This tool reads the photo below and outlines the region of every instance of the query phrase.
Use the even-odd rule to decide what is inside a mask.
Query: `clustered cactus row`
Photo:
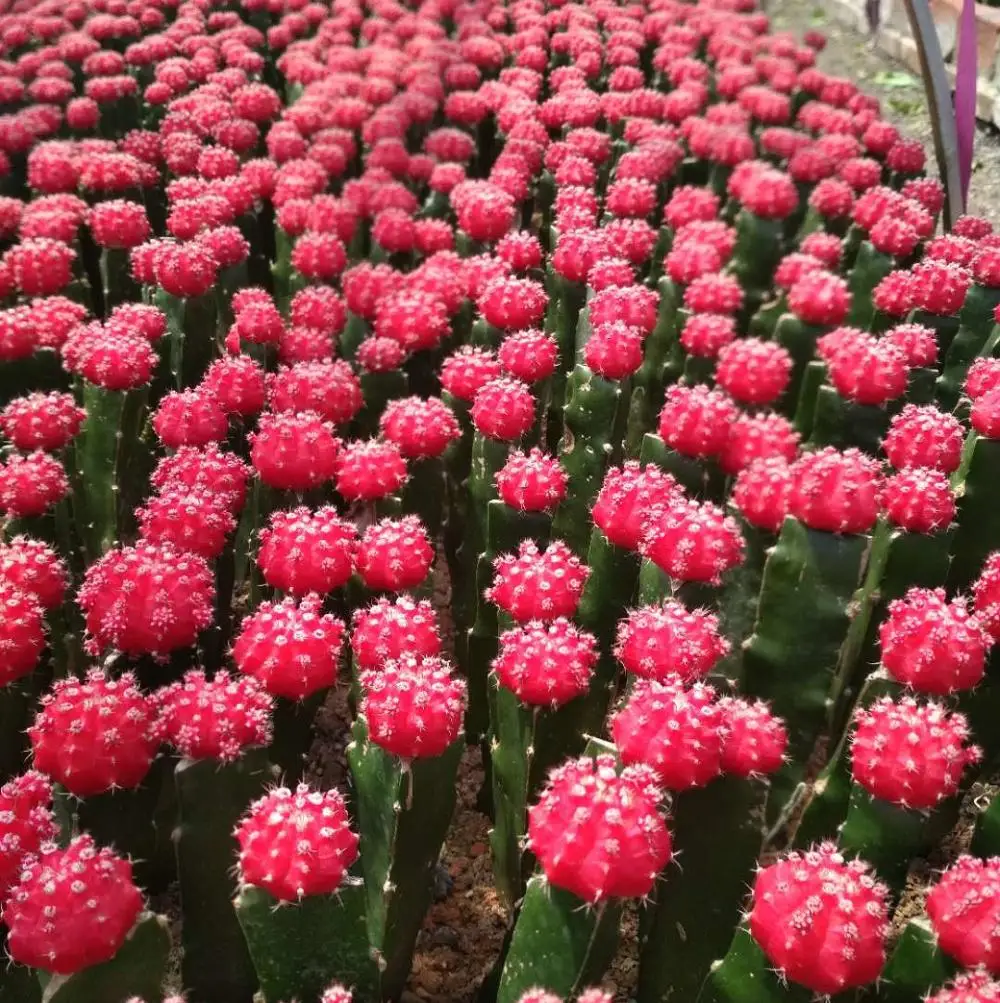
[[[0,1000],[27,1003],[379,1003],[401,999],[440,876],[460,784],[476,776],[507,937],[477,993],[480,1003],[614,1003],[604,986],[628,912],[637,915],[635,1003],[785,1003],[824,995],[856,1003],[990,1003],[1000,996],[1000,667],[1000,236],[978,216],[942,224],[943,186],[925,172],[925,156],[853,82],[822,70],[823,36],[778,31],[752,0],[19,0],[0,11],[0,928]],[[333,715],[347,783],[332,787],[309,756]]]

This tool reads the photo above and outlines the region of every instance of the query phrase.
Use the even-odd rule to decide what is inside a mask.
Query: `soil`
[[[821,0],[768,0],[764,4],[774,30],[788,30],[800,36],[807,30],[818,30],[827,34],[827,46],[819,56],[818,64],[824,71],[853,80],[867,93],[881,99],[883,116],[902,129],[907,136],[922,141],[928,154],[930,171],[934,169],[933,140],[922,83],[917,75],[876,48],[871,40],[832,20]],[[993,126],[980,123],[976,136],[968,212],[987,218],[1000,227],[1000,135]]]

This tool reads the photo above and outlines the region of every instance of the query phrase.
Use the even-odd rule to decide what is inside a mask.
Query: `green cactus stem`
[[[129,254],[129,250],[117,248],[105,248],[100,251],[100,272],[105,316],[116,306],[123,303],[139,301],[140,296],[140,287],[131,274]]]
[[[714,961],[727,950],[740,917],[763,840],[762,815],[768,788],[765,781],[726,775],[701,788],[683,792],[675,799],[672,812],[673,850],[680,866],[669,868],[658,880],[652,898],[640,908],[639,933],[640,941],[637,1003],[664,1003],[670,997],[694,1001]]]
[[[37,701],[43,686],[40,676],[37,672],[13,682],[0,689],[0,784],[24,770],[29,756],[30,746],[25,732],[34,719]]]
[[[922,916],[907,922],[894,946],[877,986],[869,986],[858,995],[859,1003],[912,1003],[916,1000],[926,999],[957,974],[956,965],[938,947],[929,921]]]
[[[806,323],[791,313],[786,313],[777,322],[774,333],[774,339],[788,351],[792,358],[792,368],[788,386],[779,404],[779,411],[789,417],[795,417],[808,366],[815,358],[817,341],[826,332],[823,327]]]
[[[270,749],[272,761],[278,767],[285,786],[293,787],[301,778],[305,768],[305,761],[312,745],[314,720],[327,695],[328,690],[320,690],[299,701],[293,701],[280,696],[276,700],[273,718],[274,726],[274,735]]]
[[[725,956],[714,964],[697,997],[697,1003],[806,1003],[814,998],[809,990],[791,983],[783,984],[762,950],[745,925],[740,925]]]
[[[219,334],[218,303],[212,290],[201,296],[181,299],[158,289],[154,296],[154,302],[167,317],[167,331],[163,339],[169,369],[176,389],[198,385],[215,356]]]
[[[411,459],[408,464],[408,478],[401,492],[402,507],[405,512],[417,514],[427,528],[432,539],[437,538],[443,521],[445,504],[445,473],[444,462],[441,457],[423,457]]]
[[[341,334],[338,343],[341,356],[349,361],[354,361],[358,347],[361,343],[370,333],[370,326],[365,319],[349,311],[344,329]]]
[[[860,857],[873,865],[879,877],[897,898],[902,892],[910,865],[914,859],[924,857],[951,831],[958,819],[961,796],[948,798],[929,812],[908,809],[876,798],[855,782],[851,791],[847,815],[838,837],[838,848],[848,857]]]
[[[550,885],[543,876],[535,875],[529,882],[500,978],[497,1003],[516,1003],[529,988],[541,988],[564,998],[576,996],[583,988],[599,981],[609,965],[617,948],[621,908],[617,901],[607,901],[591,907],[565,890]]]
[[[404,762],[369,740],[364,720],[357,720],[347,754],[354,783],[353,797],[360,837],[361,865],[367,897],[367,925],[371,948],[377,953],[381,999],[397,999],[406,985],[417,937],[432,899],[434,872],[455,807],[457,771],[465,746],[460,738],[440,756]]]
[[[840,449],[856,447],[870,455],[878,455],[883,440],[888,430],[891,418],[901,402],[893,402],[887,407],[860,404],[841,396],[831,385],[818,386],[815,398],[814,412],[809,434],[809,444],[816,447],[834,446]],[[816,372],[810,364],[803,385],[803,395],[810,375]],[[800,404],[805,404],[804,398],[800,395]]]
[[[644,362],[633,378],[626,433],[625,454],[632,459],[639,454],[644,435],[654,427],[663,402],[664,388],[668,378],[676,378],[670,367],[671,360],[680,350],[678,339],[678,312],[682,293],[668,277],[661,277],[656,286],[660,299],[656,325],[644,343]]]
[[[769,700],[775,713],[785,720],[789,735],[789,762],[772,779],[773,803],[769,802],[769,816],[781,808],[803,777],[806,765],[826,722],[828,691],[850,623],[850,604],[860,580],[870,538],[866,535],[838,535],[812,530],[788,516],[765,564],[756,627],[743,652],[745,695]]]
[[[165,824],[160,808],[166,794],[172,798],[171,776],[174,760],[168,756],[161,756],[154,761],[142,783],[135,788],[111,790],[79,801],[75,812],[77,829],[91,833],[99,844],[113,846],[120,854],[129,856],[134,860],[137,879],[148,892],[163,891],[175,877],[175,863],[169,830],[173,820]]]
[[[113,959],[67,976],[38,974],[42,985],[41,1003],[125,1003],[136,996],[146,1003],[160,1003],[164,997],[163,983],[171,950],[171,939],[167,920],[161,916],[145,913],[139,917],[136,925]]]
[[[784,224],[783,220],[762,218],[742,207],[735,218],[737,240],[728,270],[736,277],[747,294],[749,310],[755,311],[771,287],[775,270],[784,252]]]
[[[83,538],[88,561],[95,560],[120,539],[127,518],[131,518],[130,502],[137,501],[142,490],[144,464],[138,462],[142,452],[150,453],[140,437],[147,415],[148,387],[122,392],[108,391],[84,381],[82,388],[82,397],[87,416],[73,449],[76,464],[72,503],[77,531]]]
[[[976,819],[970,849],[974,855],[986,859],[1000,855],[1000,795],[994,793]]]
[[[6,964],[0,968],[0,1003],[41,1003],[42,997],[42,990],[39,980],[34,970],[7,960]]]
[[[744,561],[726,573],[714,604],[718,615],[720,632],[730,643],[730,652],[720,660],[712,671],[712,678],[727,681],[739,686],[743,676],[742,656],[744,644],[752,634],[757,620],[760,593],[767,557],[777,538],[775,534],[751,525],[738,512],[732,512],[737,521],[745,544]]]
[[[712,460],[701,460],[680,454],[667,445],[658,434],[648,433],[643,436],[639,459],[642,464],[654,464],[673,476],[690,495],[699,499],[719,501],[724,497],[726,478],[720,467]]]
[[[877,250],[869,240],[863,240],[860,245],[854,262],[847,277],[848,285],[851,296],[851,307],[845,323],[866,330],[870,328],[875,317],[876,310],[872,302],[872,294],[877,285],[896,267],[892,257]]]
[[[1000,338],[1000,328],[994,322],[994,311],[1000,304],[1000,289],[986,287],[974,282],[969,288],[958,318],[959,328],[943,359],[942,371],[937,383],[937,400],[942,408],[949,411],[955,410],[960,401],[966,376],[976,356],[992,354]]]
[[[584,365],[577,364],[567,385],[563,436],[559,452],[560,462],[568,477],[566,496],[560,504],[553,525],[554,532],[579,556],[585,556],[590,542],[590,509],[599,491],[617,443],[621,441],[621,429],[616,429],[618,412],[627,400],[621,384],[601,378]]]
[[[794,403],[790,401],[786,413],[793,419],[793,423],[803,441],[810,441],[813,434],[813,426],[817,409],[817,400],[821,389],[826,385],[827,365],[820,359],[813,359],[807,363],[803,371],[797,399]]]
[[[251,1003],[258,982],[232,902],[237,887],[231,872],[238,848],[232,832],[247,806],[263,793],[273,774],[264,749],[249,750],[233,763],[220,763],[213,760],[181,760],[174,772],[178,803],[178,824],[173,835],[181,897],[182,979],[191,1003]]]
[[[409,381],[406,373],[401,368],[387,371],[375,372],[361,371],[360,382],[364,401],[364,405],[355,420],[355,425],[358,437],[363,438],[378,435],[379,421],[384,410],[389,401],[406,395],[409,391]]]
[[[851,769],[850,745],[851,731],[844,725],[835,732],[839,738],[823,769],[814,781],[808,794],[808,799],[791,835],[795,846],[804,849],[816,842],[834,838],[847,815],[850,805],[854,786]],[[889,677],[883,669],[877,669],[867,677],[852,707],[867,707],[883,696],[897,697],[904,689]]]
[[[970,431],[963,455],[963,465],[953,478],[953,484],[957,484],[958,504],[957,527],[953,545],[951,566],[948,578],[949,591],[964,593],[978,576],[987,557],[996,547],[996,541],[1000,535],[1000,480],[996,475],[1000,461],[1000,441],[988,439]]]
[[[762,303],[751,318],[748,327],[748,334],[753,337],[768,339],[772,337],[779,319],[788,312],[787,299],[782,291],[777,296]]]
[[[522,848],[527,829],[527,809],[543,786],[547,774],[564,759],[583,754],[586,735],[600,729],[610,697],[609,681],[595,674],[588,692],[558,708],[531,707],[521,704],[513,693],[494,681],[490,682],[491,760],[494,815],[494,825],[490,835],[495,884],[511,911],[521,898],[535,863],[532,854]]]
[[[327,986],[335,981],[353,987],[355,1003],[370,1003],[377,999],[378,972],[369,947],[366,919],[367,893],[360,879],[349,878],[335,894],[307,896],[296,903],[280,902],[262,889],[246,885],[239,889],[234,905],[259,980],[262,1003],[282,1003],[289,1000],[316,1003]]]
[[[836,675],[830,693],[830,724],[833,734],[839,734],[857,694],[879,657],[878,632],[890,602],[901,597],[912,587],[934,588],[946,579],[951,560],[953,529],[930,535],[912,533],[893,527],[883,516],[874,528],[864,581],[855,601],[855,610],[847,638],[841,652]]]
[[[567,383],[576,361],[576,337],[578,318],[585,301],[586,288],[583,284],[562,278],[548,263],[546,279],[549,307],[545,322],[545,332],[552,334],[557,342],[560,365],[552,377],[552,400],[549,411],[548,432],[550,444],[556,442],[561,435],[563,402],[568,402],[570,393]]]

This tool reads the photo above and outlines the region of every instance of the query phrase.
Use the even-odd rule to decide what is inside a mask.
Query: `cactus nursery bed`
[[[1,1003],[604,1003],[997,1002],[1000,988],[1000,396],[1000,234],[975,215],[942,226],[943,192],[924,155],[853,82],[816,66],[824,38],[776,31],[752,0],[412,0],[13,0],[0,10],[0,909]]]

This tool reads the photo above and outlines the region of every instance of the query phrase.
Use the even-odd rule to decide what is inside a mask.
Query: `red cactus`
[[[716,358],[721,350],[736,339],[736,323],[734,317],[722,314],[703,313],[689,315],[685,322],[680,335],[681,346],[691,355],[708,358]]]
[[[988,971],[983,968],[973,971],[960,973],[946,986],[927,998],[927,1003],[996,1003],[1000,998],[1000,982],[994,981]]]
[[[388,752],[405,760],[439,756],[457,739],[461,729],[466,702],[466,683],[452,674],[449,664],[437,656],[403,654],[398,658],[384,662],[379,668],[362,671],[359,677],[363,690],[359,711],[366,721],[370,739]]]
[[[557,707],[587,692],[598,654],[596,640],[592,635],[577,628],[565,618],[558,618],[550,622],[531,621],[516,629],[505,631],[500,638],[500,653],[491,665],[500,685],[514,693],[520,702],[532,706]]]
[[[659,430],[661,438],[672,448],[683,455],[694,457],[712,457],[720,455],[727,445],[731,425],[737,417],[737,407],[726,394],[700,385],[690,386],[676,385],[668,388],[666,400],[659,417]]]
[[[504,504],[519,511],[536,512],[549,511],[561,502],[566,494],[568,476],[556,458],[546,455],[536,447],[527,453],[518,449],[511,452],[504,466],[494,477],[499,497]]]
[[[295,791],[280,786],[253,803],[238,825],[235,835],[239,846],[238,863],[241,882],[266,890],[279,901],[293,902],[312,895],[328,895],[336,891],[358,856],[358,836],[351,830],[345,800],[337,790],[315,791],[305,784],[299,784]]]
[[[887,340],[861,336],[844,341],[828,360],[830,380],[837,392],[850,400],[863,405],[880,406],[903,395],[906,389],[909,372],[909,363],[903,351]]]
[[[602,378],[612,381],[622,380],[638,371],[643,361],[643,332],[620,321],[597,324],[593,327],[583,351],[584,362],[591,371]]]
[[[349,364],[343,360],[299,362],[278,371],[270,380],[268,391],[269,406],[276,412],[315,412],[323,420],[336,426],[348,424],[362,408],[363,400],[360,382]]]
[[[501,376],[500,364],[492,352],[470,346],[462,346],[444,360],[441,366],[440,377],[443,388],[454,397],[460,400],[471,402],[482,387]]]
[[[405,482],[407,477],[406,463],[399,448],[394,443],[374,440],[347,442],[339,455],[335,476],[335,486],[338,493],[347,500],[369,502],[384,498],[397,492]]]
[[[722,753],[722,768],[725,773],[743,777],[761,776],[775,772],[782,765],[788,741],[787,731],[783,721],[774,715],[765,703],[758,701],[751,702],[737,697],[723,697],[718,704],[723,716],[725,732]]]
[[[520,624],[533,620],[549,621],[562,617],[571,617],[576,611],[590,570],[560,541],[554,541],[541,553],[534,541],[526,540],[520,544],[518,555],[506,554],[496,558],[494,582],[484,593],[487,600],[494,603]]]
[[[789,291],[788,296],[789,310],[805,323],[810,325],[831,327],[841,324],[844,320],[850,305],[850,296],[845,279],[819,270],[803,276]]]
[[[213,576],[206,562],[194,554],[180,552],[168,544],[139,543],[135,546],[111,549],[87,570],[77,598],[84,613],[88,634],[87,649],[93,654],[113,647],[127,654],[160,656],[195,643],[199,632],[212,623],[215,596]]]
[[[640,678],[633,687],[626,704],[612,719],[611,732],[624,764],[641,763],[653,768],[660,784],[669,791],[681,791],[705,785],[721,773],[725,731],[725,720],[714,689],[701,683],[686,687],[680,677],[674,676],[658,681]]]
[[[614,545],[637,552],[643,538],[647,516],[655,506],[669,504],[679,500],[682,494],[680,487],[673,477],[652,464],[642,467],[637,461],[627,461],[623,466],[609,468],[591,514],[595,524]]]
[[[272,738],[272,717],[274,701],[257,680],[249,676],[231,678],[227,672],[221,670],[210,681],[201,670],[189,670],[181,680],[157,691],[154,695],[165,739],[184,757],[190,759],[210,759],[228,762],[236,760],[247,747],[268,747]]]
[[[652,510],[647,521],[640,552],[676,581],[695,581],[720,585],[722,574],[742,563],[745,546],[738,524],[715,505],[690,500],[666,505]]]
[[[852,777],[874,797],[912,809],[928,809],[956,793],[965,768],[981,759],[980,749],[967,744],[969,730],[965,717],[935,703],[919,704],[913,697],[903,697],[897,701],[885,696],[867,708],[859,708],[854,715],[854,731],[851,747]]]
[[[434,561],[434,550],[428,537],[426,529],[417,517],[412,515],[396,520],[387,518],[373,524],[366,529],[359,542],[356,559],[356,568],[367,588],[375,590],[400,591],[418,586],[424,581]]]
[[[390,401],[381,415],[380,428],[382,435],[396,446],[405,458],[437,457],[441,455],[451,442],[460,437],[460,427],[451,409],[438,398],[422,399],[414,396]]]
[[[881,502],[887,516],[892,523],[909,532],[920,533],[933,533],[945,529],[953,522],[956,512],[956,503],[954,493],[948,476],[942,471],[924,467],[912,467],[895,474],[885,480],[882,492]]]
[[[716,383],[738,402],[750,405],[766,405],[774,403],[785,392],[791,375],[792,360],[788,351],[778,344],[753,338],[743,338],[723,347],[718,354],[715,375]]]
[[[67,583],[67,573],[65,565],[52,548],[40,541],[19,534],[6,543],[0,543],[0,582],[34,599],[43,610],[54,609],[62,603]],[[12,609],[11,614],[16,622],[17,616]]]
[[[964,440],[964,429],[959,419],[930,405],[907,404],[891,421],[889,430],[883,442],[883,448],[890,463],[896,468],[901,470],[913,467],[938,469],[947,475],[957,469],[961,461],[961,453]]]
[[[812,529],[834,533],[862,533],[870,530],[877,518],[879,510],[879,496],[882,484],[880,471],[876,461],[855,449],[839,452],[831,446],[800,457],[791,467],[792,487],[790,498],[789,512]]]
[[[320,597],[309,595],[298,601],[290,597],[278,603],[262,602],[254,613],[244,619],[232,651],[233,662],[240,671],[257,679],[269,693],[292,700],[300,700],[335,684],[344,633],[344,624],[331,614],[322,614]]]
[[[1000,864],[1000,858],[980,859],[964,854],[950,866],[931,889],[926,899],[926,910],[941,950],[967,968],[983,966],[992,974],[1000,972]]]
[[[151,497],[145,506],[136,512],[142,539],[155,544],[169,544],[181,551],[190,552],[208,560],[218,557],[225,547],[228,536],[236,529],[236,521],[229,508],[229,501],[224,495],[216,494],[204,488],[169,487],[157,496]]]
[[[306,491],[332,479],[336,470],[340,444],[334,435],[332,426],[314,412],[261,414],[257,432],[249,436],[251,444],[251,461],[264,483],[281,490]]]
[[[415,600],[405,594],[392,599],[380,598],[371,607],[354,611],[350,642],[355,662],[361,671],[380,669],[388,661],[400,659],[405,654],[420,658],[436,656],[441,652],[442,642],[436,616],[428,600]]]
[[[36,451],[26,456],[11,455],[6,464],[0,465],[0,508],[14,517],[27,517],[40,516],[69,494],[69,482],[62,464],[52,456],[42,451]]]
[[[356,527],[340,518],[333,506],[325,506],[315,511],[301,506],[291,510],[278,510],[271,515],[268,526],[260,531],[260,547],[257,559],[268,585],[299,596],[312,592],[325,594],[345,585],[353,573]]]
[[[994,552],[987,557],[979,577],[973,585],[973,606],[976,618],[986,632],[994,641],[1000,639],[1000,552]]]
[[[33,393],[13,399],[0,413],[0,430],[17,449],[25,451],[42,450],[54,452],[64,448],[78,433],[87,414],[83,409],[76,406],[74,398],[69,394],[53,392],[49,393]]]
[[[920,692],[943,695],[973,687],[984,677],[986,653],[990,640],[977,619],[969,614],[965,600],[957,598],[948,603],[944,590],[913,588],[902,598],[889,603],[887,616],[880,628],[882,664],[894,679]]]
[[[529,388],[519,381],[508,378],[500,377],[485,383],[475,392],[471,410],[471,416],[477,431],[489,438],[501,441],[517,441],[532,427],[535,415],[535,400]]]
[[[726,447],[720,458],[720,465],[727,474],[737,474],[758,460],[778,458],[790,463],[794,460],[798,452],[800,437],[791,422],[783,416],[776,413],[765,413],[741,415],[732,423]]]
[[[552,375],[558,361],[558,348],[555,338],[539,330],[529,329],[511,333],[502,342],[497,353],[497,358],[504,373],[529,385],[536,383]]]
[[[52,809],[53,788],[48,778],[36,771],[28,771],[7,781],[0,789],[0,900],[6,901],[9,892],[19,879],[25,859],[29,854],[37,854],[42,846],[56,838],[59,832]]]
[[[568,890],[586,902],[594,903],[612,898],[642,898],[650,892],[656,877],[671,859],[671,840],[659,808],[662,795],[652,770],[644,766],[631,766],[618,773],[612,756],[570,760],[551,772],[537,803],[529,807],[528,846],[538,860],[549,883]]]
[[[705,610],[689,610],[679,602],[669,601],[658,605],[641,607],[632,611],[619,623],[614,654],[628,671],[642,678],[665,683],[675,676],[688,684],[706,675],[731,650],[728,641],[720,635],[718,621],[715,615]]]
[[[84,797],[119,788],[137,787],[146,775],[160,744],[161,734],[155,703],[139,689],[133,674],[126,673],[116,680],[108,678],[100,669],[90,669],[84,681],[73,678],[59,679],[42,699],[34,723],[28,730],[35,766],[61,784],[74,795]]]
[[[860,860],[846,861],[829,842],[805,852],[793,852],[757,873],[748,927],[752,935],[782,977],[826,996],[875,982],[885,964],[888,931],[888,896],[886,888],[875,880],[867,864]]]
[[[8,950],[15,962],[60,975],[68,975],[111,959],[116,954],[134,925],[142,909],[142,896],[132,879],[132,864],[106,848],[98,848],[89,834],[84,833],[73,838],[64,850],[54,843],[46,843],[24,860],[18,883],[12,888],[3,910],[3,920],[9,931]]]
[[[162,492],[176,488],[198,489],[207,490],[225,499],[230,510],[235,514],[242,509],[251,472],[249,467],[235,455],[221,450],[214,443],[203,448],[191,447],[182,447],[172,454],[160,460],[153,472],[151,479],[153,487]]]

